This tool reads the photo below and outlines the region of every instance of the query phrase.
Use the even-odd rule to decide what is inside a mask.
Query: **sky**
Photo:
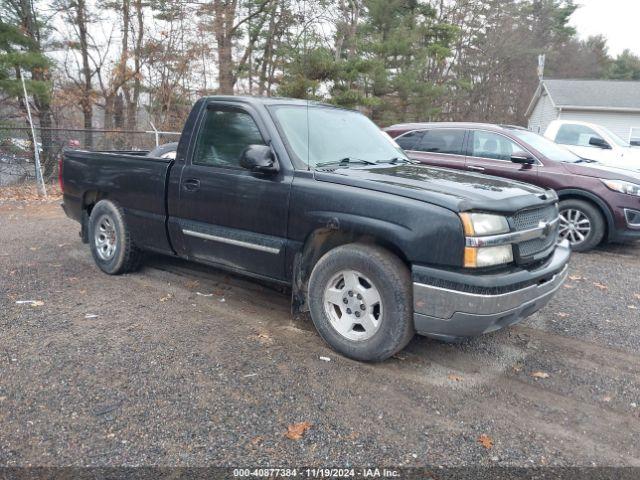
[[[640,55],[640,0],[577,0],[575,3],[581,6],[573,15],[570,23],[575,27],[580,38],[585,39],[592,35],[603,34],[608,41],[609,53],[615,56],[625,49],[629,49],[634,53]]]

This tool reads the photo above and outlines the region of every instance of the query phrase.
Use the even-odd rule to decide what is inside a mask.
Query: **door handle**
[[[183,187],[185,190],[192,191],[197,191],[200,187],[200,181],[197,179],[188,179],[183,182]]]
[[[481,172],[485,171],[485,168],[480,166],[473,165],[469,165],[466,167],[470,170]]]

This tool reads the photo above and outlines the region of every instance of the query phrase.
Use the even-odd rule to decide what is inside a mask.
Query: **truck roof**
[[[350,110],[345,108],[330,104],[311,100],[282,97],[252,96],[215,95],[204,97],[205,100],[214,101],[226,101],[251,104],[277,105],[318,106],[348,110]]]

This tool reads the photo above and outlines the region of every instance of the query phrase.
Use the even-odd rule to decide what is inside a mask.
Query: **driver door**
[[[280,171],[272,174],[255,173],[240,167],[240,155],[246,147],[253,144],[265,144],[266,132],[260,128],[257,115],[247,107],[225,103],[213,103],[208,105],[200,122],[196,138],[180,177],[178,208],[175,216],[181,233],[181,254],[191,259],[207,263],[220,265],[254,275],[276,279],[284,279],[284,266],[290,186],[293,178],[291,169],[280,161]]]
[[[468,145],[467,169],[471,171],[508,178],[534,184],[538,173],[538,165],[522,164],[515,163],[511,161],[512,154],[525,151],[524,148],[508,137],[499,133],[485,130],[470,130]]]

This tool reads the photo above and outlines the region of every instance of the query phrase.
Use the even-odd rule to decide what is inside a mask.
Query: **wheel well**
[[[86,191],[83,196],[82,208],[81,227],[80,235],[83,243],[89,243],[88,232],[88,223],[89,217],[94,206],[101,200],[107,197],[106,193],[98,191]]]
[[[317,262],[329,251],[339,246],[357,242],[375,245],[385,248],[395,255],[410,269],[410,263],[400,248],[392,243],[374,236],[325,228],[315,231],[307,237],[303,248],[296,256],[294,261],[293,284],[293,305],[295,311],[308,311],[306,296],[309,278],[312,271]]]
[[[560,201],[573,199],[583,201],[591,205],[598,210],[599,213],[603,216],[605,229],[605,233],[603,238],[608,238],[609,233],[610,229],[610,225],[612,221],[610,213],[598,202],[587,196],[579,193],[564,193],[564,194],[560,192],[558,195]]]
[[[107,197],[106,193],[93,190],[91,190],[84,193],[82,206],[83,210],[86,210],[88,215],[90,215],[93,208],[98,202]]]

